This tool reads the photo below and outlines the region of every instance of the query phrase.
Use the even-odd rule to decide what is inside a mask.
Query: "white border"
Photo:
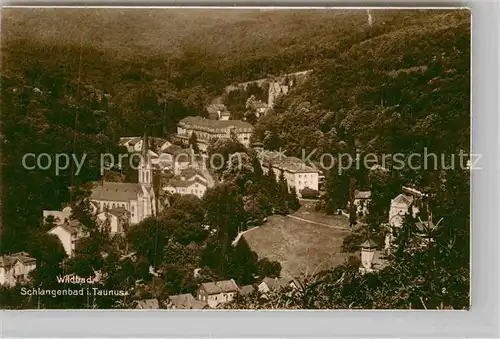
[[[499,199],[499,141],[497,133],[500,126],[498,116],[500,42],[499,23],[500,5],[495,1],[468,2],[461,2],[432,8],[447,8],[456,5],[472,8],[473,21],[472,34],[473,47],[472,54],[472,97],[471,152],[483,155],[480,166],[482,170],[472,172],[471,185],[472,232],[471,243],[472,305],[470,311],[287,311],[269,311],[247,312],[223,311],[181,312],[163,311],[158,312],[130,311],[3,311],[0,316],[0,337],[7,337],[169,337],[263,337],[272,338],[353,337],[414,337],[499,338],[499,249],[500,243],[498,227],[500,218]],[[318,1],[313,4],[319,8],[340,3]],[[406,8],[415,8],[415,3],[409,4],[398,2],[394,4]],[[17,5],[35,5],[34,1],[16,1]],[[54,2],[37,1],[39,5],[58,5]],[[186,5],[190,3],[198,8],[201,3],[184,1]],[[85,1],[89,4],[99,4],[99,1]],[[363,3],[378,8],[374,2]],[[231,7],[235,2],[224,2]],[[422,2],[422,7],[433,2]],[[101,6],[113,4],[100,2]],[[300,3],[288,1],[288,5]],[[15,5],[12,1],[3,4]],[[247,3],[245,8],[254,8]],[[276,1],[268,4],[276,6]],[[309,8],[293,6],[298,9]]]

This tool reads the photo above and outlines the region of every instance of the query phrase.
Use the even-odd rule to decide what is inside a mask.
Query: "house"
[[[200,170],[193,168],[190,168],[183,170],[180,172],[180,176],[181,180],[187,180],[187,181],[196,179],[206,183],[208,182],[207,179]]]
[[[0,285],[3,285],[11,287],[16,285],[17,283],[29,281],[29,273],[36,269],[36,259],[32,257],[26,252],[19,252],[11,254],[0,256]]]
[[[141,138],[139,137],[121,137],[119,141],[119,146],[121,146],[126,147],[128,152],[133,153],[131,152],[136,152],[140,151],[140,150],[137,145],[141,140]]]
[[[124,233],[124,226],[127,225],[130,219],[130,214],[124,207],[120,206],[104,211],[97,214],[97,219],[101,226],[105,226],[109,227],[109,232],[112,234],[120,234]]]
[[[88,232],[86,228],[79,221],[75,220],[69,220],[71,221],[58,225],[57,225],[48,231],[49,234],[52,234],[58,237],[68,257],[72,257],[76,248],[76,242],[80,239],[84,237],[88,236]]]
[[[158,299],[154,298],[155,299],[146,299],[138,300],[137,303],[136,309],[159,309],[159,303]]]
[[[153,177],[151,157],[147,147],[143,147],[141,154],[141,159],[139,164],[138,183],[106,182],[101,182],[94,187],[90,196],[90,200],[96,208],[96,213],[120,207],[124,208],[129,214],[129,224],[136,224],[147,218],[156,214],[156,198],[152,183]],[[147,135],[144,135],[145,145],[149,145]]]
[[[159,155],[157,163],[153,163],[153,167],[157,169],[162,172],[165,172],[166,170],[173,171],[179,171],[181,167],[189,166],[189,155],[193,152],[189,149],[190,148],[186,149],[177,145],[172,144],[163,149]],[[187,165],[184,164],[187,163]]]
[[[316,169],[307,165],[298,158],[285,156],[278,152],[264,150],[259,153],[259,158],[264,174],[268,174],[269,168],[272,168],[278,181],[280,174],[283,172],[289,190],[294,189],[299,197],[301,196],[300,191],[307,187],[308,188],[318,191],[319,177],[320,172]]]
[[[421,210],[422,206],[422,199],[426,196],[421,192],[412,188],[407,187],[403,187],[402,190],[403,192],[393,199],[391,201],[389,213],[389,225],[393,227],[402,227],[404,220],[404,218],[407,213],[411,213],[413,217],[417,216]]]
[[[245,296],[245,295],[249,295],[255,292],[256,290],[254,286],[252,285],[247,285],[240,287],[240,289],[239,294]]]
[[[171,143],[165,139],[156,137],[148,138],[148,151],[150,155],[153,159],[158,158],[162,151],[171,145]],[[126,147],[129,153],[142,153],[143,138],[139,137],[122,137],[119,141],[118,145]]]
[[[208,113],[210,119],[215,120],[229,120],[230,113],[225,105],[221,103],[210,103],[212,104],[208,105],[206,109]]]
[[[167,304],[167,309],[203,309],[208,308],[208,304],[204,302],[198,300],[194,298],[192,294],[188,293],[187,294],[173,295],[168,297]]]
[[[369,204],[371,201],[371,192],[369,191],[361,191],[357,190],[355,191],[354,200],[354,204],[356,207],[356,211],[357,215],[362,216],[366,216],[368,213],[368,208]]]
[[[252,95],[247,99],[246,103],[245,108],[255,113],[256,117],[258,118],[266,113],[268,109],[268,105],[265,103],[261,101],[256,99],[254,95]]]
[[[190,116],[181,120],[178,124],[176,138],[184,144],[189,146],[189,141],[192,134],[196,134],[199,151],[205,152],[211,139],[236,137],[239,142],[248,147],[250,144],[250,140],[253,130],[253,126],[247,122],[239,120],[215,120],[207,119],[197,116]]]
[[[265,294],[272,290],[279,290],[286,287],[290,285],[290,281],[286,279],[280,278],[275,278],[265,277],[262,281],[258,286],[258,289],[260,293]]]
[[[72,210],[70,206],[67,206],[61,211],[44,210],[43,213],[43,221],[46,222],[48,217],[52,217],[53,219],[53,223],[57,225],[62,224],[68,221],[69,220],[72,213]]]
[[[173,194],[177,193],[183,195],[191,194],[196,196],[201,199],[208,187],[207,182],[202,180],[195,178],[191,180],[187,180],[171,179],[167,185],[163,187],[163,190],[169,192]]]
[[[230,280],[202,283],[198,289],[197,295],[199,301],[207,303],[210,308],[215,308],[219,305],[224,303],[231,302],[239,291],[239,289],[235,281],[232,279]]]
[[[370,239],[361,244],[361,264],[359,270],[361,274],[371,273],[376,271],[382,269],[387,266],[388,262],[384,257],[381,251],[377,251],[378,245]]]
[[[156,154],[160,154],[166,149],[170,146],[172,145],[169,141],[163,138],[155,137],[150,137],[152,138],[148,138],[149,142],[149,146],[150,150],[153,150]],[[141,146],[142,148],[142,144],[141,142]]]

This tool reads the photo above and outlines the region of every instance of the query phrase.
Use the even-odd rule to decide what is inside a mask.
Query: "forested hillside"
[[[77,10],[29,9],[3,9],[2,14],[1,121],[2,153],[2,252],[25,250],[31,232],[38,227],[43,209],[56,209],[69,202],[70,168],[57,175],[52,170],[25,170],[20,162],[25,153],[88,153],[91,159],[74,181],[77,186],[99,178],[98,153],[121,151],[115,144],[120,136],[141,135],[146,129],[155,136],[168,136],[181,118],[190,115],[203,115],[205,106],[229,84],[308,69],[314,70],[308,81],[278,102],[274,111],[257,121],[254,138],[270,149],[286,148],[288,155],[302,156],[302,149],[308,152],[318,149],[312,159],[317,161],[322,153],[412,153],[433,152],[439,155],[470,151],[470,15],[469,11],[421,10],[373,10],[373,25],[368,24],[366,11],[331,10],[269,11],[152,10],[96,9]],[[339,173],[334,167],[327,175],[323,208],[328,212],[344,207],[354,188],[371,189],[381,198],[373,204],[371,225],[377,225],[387,215],[384,209],[402,184],[411,184],[431,192],[433,213],[443,220],[446,241],[451,239],[464,245],[461,252],[446,257],[446,263],[455,262],[468,270],[469,212],[469,172],[464,170],[450,171],[437,169],[415,171],[408,169],[375,176],[362,169]],[[77,140],[73,147],[76,111],[79,115]]]

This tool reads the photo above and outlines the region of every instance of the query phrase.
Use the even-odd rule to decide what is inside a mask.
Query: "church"
[[[141,150],[141,158],[138,170],[138,183],[107,182],[103,181],[93,188],[90,198],[95,214],[105,211],[112,213],[114,211],[127,211],[129,224],[136,224],[151,216],[156,215],[156,200],[153,185],[153,178],[151,158],[149,152],[149,142],[146,133],[143,139],[143,146]]]

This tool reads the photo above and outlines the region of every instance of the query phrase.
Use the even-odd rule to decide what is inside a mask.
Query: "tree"
[[[210,141],[207,149],[207,167],[211,169],[219,175],[227,169],[230,159],[231,155],[238,153],[246,153],[246,147],[238,141],[231,138],[221,138],[219,139],[215,139]]]
[[[199,154],[200,152],[198,144],[198,141],[196,133],[192,133],[189,139],[189,145],[192,147],[194,154]]]
[[[279,262],[271,261],[267,258],[263,258],[258,261],[258,269],[259,275],[261,278],[266,277],[275,278],[279,278],[281,270],[281,265]]]
[[[149,263],[154,266],[160,264],[162,260],[162,250],[165,246],[167,244],[168,238],[167,232],[164,224],[157,219],[153,218],[149,218],[144,220],[130,229],[127,234],[127,237],[133,248],[141,256],[143,256],[148,259]]]
[[[279,176],[278,183],[278,188],[276,198],[275,209],[275,213],[283,215],[288,215],[289,213],[289,209],[288,204],[289,196],[290,194],[288,189],[288,185],[284,176],[284,172],[282,171],[281,171]]]
[[[30,237],[28,244],[27,250],[33,257],[37,259],[37,266],[45,265],[53,267],[57,267],[62,261],[66,255],[65,251],[59,239],[55,235],[49,234],[45,232],[33,232]],[[55,275],[51,275],[52,277]]]
[[[318,197],[319,193],[318,191],[307,187],[306,187],[300,191],[302,198],[307,199],[315,199]]]

